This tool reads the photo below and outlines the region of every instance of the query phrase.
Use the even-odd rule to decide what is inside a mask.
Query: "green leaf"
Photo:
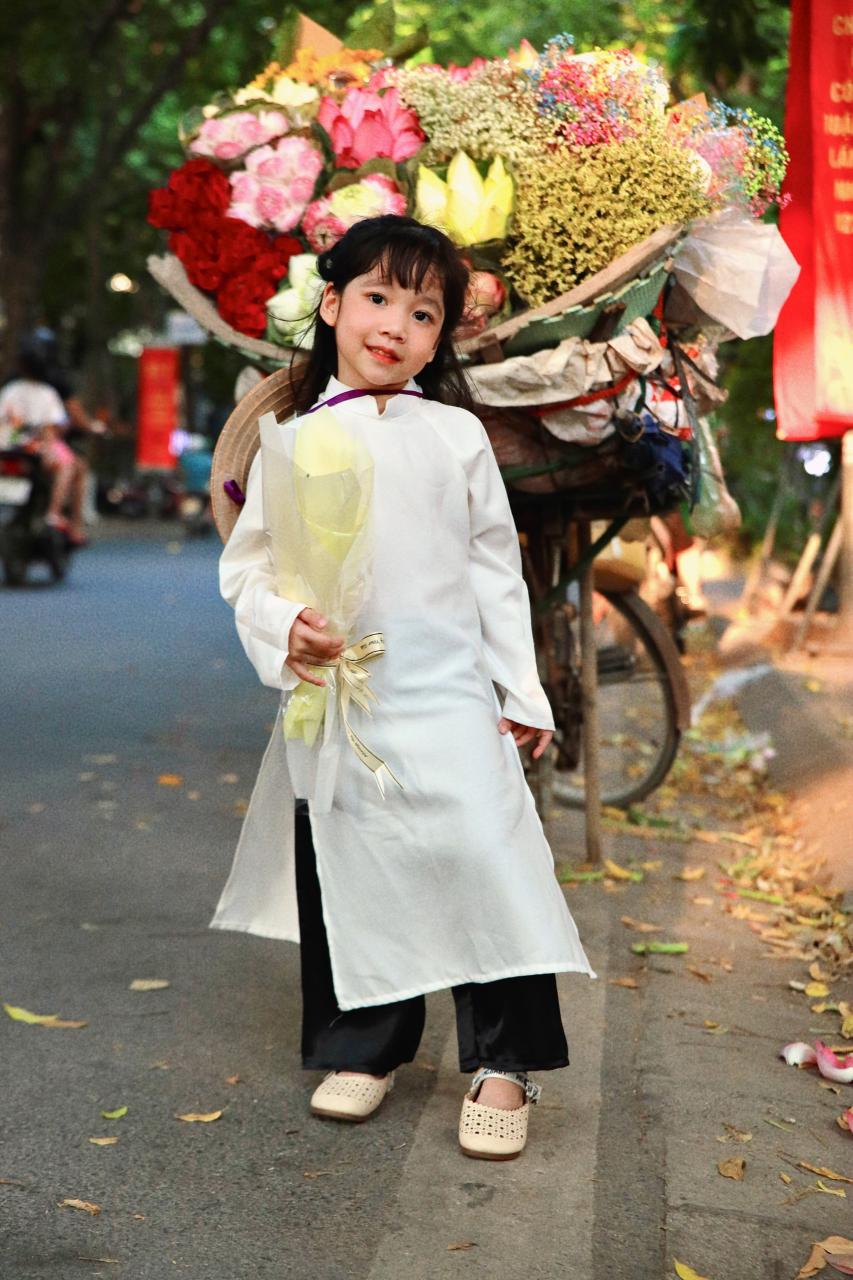
[[[298,13],[295,9],[286,16],[277,27],[272,37],[272,60],[278,62],[282,67],[286,67],[294,58],[296,34],[299,19]]]
[[[122,1106],[112,1111],[102,1110],[101,1113],[102,1117],[108,1120],[116,1120],[121,1118],[127,1114],[128,1110],[128,1106]]]
[[[360,50],[377,48],[387,53],[394,46],[396,29],[396,14],[393,0],[380,0],[364,21],[351,27],[346,34],[345,43],[348,48]]]
[[[601,871],[589,871],[585,872],[579,871],[568,871],[559,877],[561,883],[574,881],[581,882],[590,882],[603,880],[605,873],[602,869]]]
[[[39,1015],[23,1008],[14,1006],[4,1003],[3,1008],[7,1014],[11,1019],[31,1025],[40,1025],[55,1020],[58,1015]]]
[[[785,905],[785,898],[781,895],[763,891],[741,888],[739,888],[735,891],[738,896],[749,899],[768,903],[776,905]]]
[[[651,942],[639,942],[632,944],[631,949],[633,953],[640,954],[652,953],[657,954],[681,954],[685,953],[690,949],[687,943],[672,943],[649,941]]]

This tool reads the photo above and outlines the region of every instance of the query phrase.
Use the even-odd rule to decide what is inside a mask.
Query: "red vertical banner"
[[[152,469],[173,469],[176,461],[171,445],[172,435],[177,425],[179,374],[179,350],[171,348],[144,348],[139,360],[138,421],[136,456],[137,467]]]
[[[793,0],[785,132],[791,162],[784,190],[792,198],[780,217],[781,232],[803,270],[779,317],[774,338],[774,384],[779,438],[800,442],[839,435],[853,427],[853,3],[849,0]]]

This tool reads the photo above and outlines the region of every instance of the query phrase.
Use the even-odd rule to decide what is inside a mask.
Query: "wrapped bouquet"
[[[277,591],[282,596],[310,604],[328,618],[331,632],[350,637],[370,587],[372,572],[371,508],[373,488],[373,460],[367,448],[345,428],[331,410],[323,408],[281,426],[273,413],[260,418],[265,521],[269,529]],[[335,784],[340,747],[336,726],[340,720],[351,748],[373,775],[382,794],[386,776],[398,782],[388,765],[364,743],[348,721],[351,701],[369,715],[376,694],[370,689],[368,663],[385,652],[382,633],[372,633],[348,645],[335,663],[311,669],[326,678],[325,688],[303,680],[290,696],[283,724],[286,739],[301,739],[313,748],[322,730],[313,807],[318,812],[328,812]]]

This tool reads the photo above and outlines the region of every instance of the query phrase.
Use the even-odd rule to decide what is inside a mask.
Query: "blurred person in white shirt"
[[[16,376],[0,389],[0,448],[21,447],[37,451],[51,476],[51,496],[46,518],[47,523],[64,531],[72,545],[83,545],[87,542],[80,517],[82,498],[75,456],[63,438],[63,432],[68,423],[68,416],[60,396],[47,380],[47,368],[36,352],[25,349],[19,355]],[[67,520],[63,511],[70,502],[72,516]]]

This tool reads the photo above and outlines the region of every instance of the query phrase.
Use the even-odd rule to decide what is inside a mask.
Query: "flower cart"
[[[768,120],[698,98],[673,105],[661,71],[625,49],[576,53],[570,37],[557,36],[538,52],[525,42],[502,58],[443,68],[412,57],[413,43],[396,38],[392,6],[384,5],[344,42],[304,18],[278,37],[278,57],[250,83],[217,98],[187,118],[180,134],[188,159],[150,199],[149,221],[169,232],[168,254],[148,260],[153,276],[216,340],[240,350],[269,377],[255,392],[259,405],[285,395],[288,368],[312,342],[312,314],[322,288],[315,259],[361,217],[406,212],[443,228],[465,252],[472,270],[468,307],[457,337],[509,492],[530,570],[546,588],[533,593],[542,614],[566,601],[571,579],[580,579],[589,855],[598,857],[592,559],[632,519],[690,504],[696,531],[707,535],[735,525],[739,514],[727,492],[707,415],[726,397],[715,384],[718,342],[770,331],[798,271],[776,230],[759,218],[778,199],[786,160],[782,139]],[[677,721],[686,723],[686,688],[671,667]],[[227,527],[229,497],[212,497]],[[607,526],[592,538],[592,520]]]

